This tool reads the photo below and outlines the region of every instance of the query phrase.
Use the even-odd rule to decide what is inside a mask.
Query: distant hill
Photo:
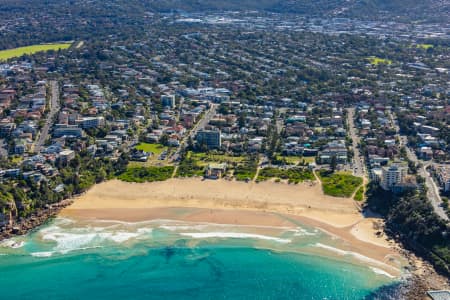
[[[338,17],[354,17],[368,19],[390,18],[415,20],[419,21],[426,20],[436,20],[449,22],[450,18],[450,0],[147,0],[147,3],[150,7],[159,11],[171,11],[178,10],[190,12],[199,11],[242,10],[253,10],[284,13],[306,14],[311,16]]]
[[[86,15],[93,11],[101,10],[106,7],[114,9],[109,14],[138,14],[145,11],[164,12],[197,12],[220,11],[255,11],[299,14],[314,17],[347,17],[374,20],[397,20],[426,22],[432,21],[450,23],[450,0],[107,0],[1,0],[1,11],[9,13],[19,13],[25,11],[37,12],[41,9],[45,11],[52,7],[59,10],[78,11],[86,11]]]

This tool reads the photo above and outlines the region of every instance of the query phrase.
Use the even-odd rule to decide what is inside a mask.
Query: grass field
[[[285,156],[279,155],[275,158],[278,160],[286,160],[286,162],[287,164],[296,165],[299,163],[304,161],[306,164],[315,162],[315,157],[309,157],[291,156]]]
[[[160,144],[153,144],[145,143],[141,143],[136,146],[137,151],[138,150],[139,150],[147,152],[152,152],[153,154],[158,156],[159,155],[165,150],[168,148]]]
[[[24,159],[20,156],[13,156],[11,159],[11,161],[15,164],[20,164],[23,160]]]
[[[21,47],[12,49],[2,50],[0,52],[0,61],[22,56],[26,54],[30,55],[39,52],[53,50],[65,49],[69,48],[72,44],[73,43],[55,43],[51,44],[43,44]]]
[[[434,45],[430,44],[417,44],[416,47],[419,48],[426,50],[427,50],[434,47]]]
[[[153,154],[146,162],[130,161],[127,167],[129,168],[150,167],[158,167],[169,166],[174,165],[169,160],[171,150],[167,147],[160,144],[139,143],[135,148],[146,152],[152,152]],[[169,154],[166,157],[166,159],[162,160],[159,159],[161,153],[167,150]]]
[[[230,164],[235,163],[242,163],[245,159],[245,157],[241,156],[233,156],[225,154],[200,153],[192,152],[188,152],[187,157],[194,160],[200,165],[206,165],[210,163],[226,163]]]
[[[163,181],[168,179],[172,177],[172,174],[174,170],[174,166],[167,166],[163,167],[137,167],[129,168],[122,174],[118,176],[118,179],[128,182],[138,182],[136,183],[159,181]]]
[[[363,181],[361,177],[356,177],[350,174],[342,172],[338,173],[333,173],[324,170],[319,172],[320,180],[321,178],[324,193],[331,196],[338,197],[348,197],[352,196],[356,189],[361,185]]]
[[[388,65],[392,64],[392,60],[380,58],[372,56],[370,57],[368,57],[367,60],[369,60],[370,64],[375,65],[384,64]]]
[[[355,194],[354,199],[356,201],[363,201],[364,199],[364,188],[362,185],[357,191]]]

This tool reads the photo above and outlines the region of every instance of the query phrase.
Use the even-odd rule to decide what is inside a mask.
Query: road
[[[47,115],[46,121],[39,134],[32,150],[32,152],[40,153],[44,144],[48,138],[50,129],[52,128],[56,114],[60,111],[59,90],[59,86],[57,81],[50,81],[50,98],[49,107],[50,111]]]
[[[6,139],[0,139],[0,157],[4,157],[2,158],[8,157],[8,149],[7,151],[8,146],[5,140]]]
[[[202,118],[198,121],[190,131],[182,140],[176,152],[172,155],[171,159],[172,161],[176,161],[180,158],[180,154],[185,148],[187,143],[190,138],[195,139],[195,137],[198,131],[204,129],[205,127],[210,121],[214,116],[216,113],[217,105],[212,103],[210,109],[206,111]]]
[[[354,121],[355,112],[355,108],[347,108],[347,116],[348,128],[349,134],[352,140],[352,147],[354,152],[353,163],[352,161],[353,171],[353,175],[360,177],[365,177],[366,172],[365,171],[365,167],[364,158],[358,146],[360,139],[357,133],[357,130]]]
[[[425,179],[425,185],[427,189],[427,197],[430,201],[436,214],[448,222],[449,218],[442,206],[442,200],[440,196],[439,189],[435,183],[431,175],[427,170],[428,167],[431,166],[432,162],[419,160],[416,155],[411,149],[408,144],[407,136],[401,135],[397,120],[390,110],[388,114],[392,124],[397,132],[396,136],[398,139],[400,148],[404,147],[406,151],[407,158],[416,164],[421,166],[418,170],[418,174]]]
[[[433,163],[427,161],[418,171],[419,175],[425,178],[425,185],[427,188],[427,197],[430,201],[434,209],[435,213],[439,215],[443,219],[448,221],[449,217],[442,206],[442,198],[441,200],[439,189],[435,183],[432,176],[426,169]]]

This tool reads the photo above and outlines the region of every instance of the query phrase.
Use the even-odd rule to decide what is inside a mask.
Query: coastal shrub
[[[171,178],[174,170],[174,166],[167,166],[163,167],[136,167],[128,168],[125,172],[118,176],[118,179],[128,182],[138,182],[136,183],[159,181],[163,181]]]
[[[358,177],[345,173],[335,173],[323,170],[318,173],[322,182],[323,190],[326,195],[337,197],[351,197],[355,191],[357,187],[361,185],[363,181],[362,178]]]
[[[406,248],[413,250],[419,255],[433,263],[437,270],[443,274],[450,275],[450,237],[448,224],[437,215],[434,211],[430,201],[427,197],[425,191],[411,191],[401,195],[397,195],[383,190],[377,184],[373,183],[368,185],[367,198],[367,207],[374,211],[381,214],[385,217],[387,230],[388,233],[402,242]]]
[[[204,173],[204,167],[199,165],[197,161],[191,158],[187,158],[183,159],[178,168],[177,173],[177,177],[187,177],[202,176]]]
[[[364,188],[362,185],[357,191],[355,194],[354,199],[356,201],[363,201],[364,199]]]
[[[247,160],[241,164],[238,164],[234,170],[234,175],[236,179],[236,180],[241,181],[251,180],[255,177],[257,169],[258,162],[257,158],[249,158],[251,159]]]
[[[236,180],[241,181],[252,180],[254,177],[256,173],[256,169],[254,170],[246,168],[242,166],[238,166],[235,170],[234,175],[236,179]]]

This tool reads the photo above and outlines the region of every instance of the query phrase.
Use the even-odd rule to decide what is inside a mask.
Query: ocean
[[[317,229],[301,226],[294,228],[281,228],[258,226],[241,226],[161,220],[133,223],[99,220],[77,220],[57,217],[28,235],[0,242],[0,299],[224,299],[392,299],[389,295],[401,281],[369,263],[370,259],[358,254],[339,249],[339,241]]]

